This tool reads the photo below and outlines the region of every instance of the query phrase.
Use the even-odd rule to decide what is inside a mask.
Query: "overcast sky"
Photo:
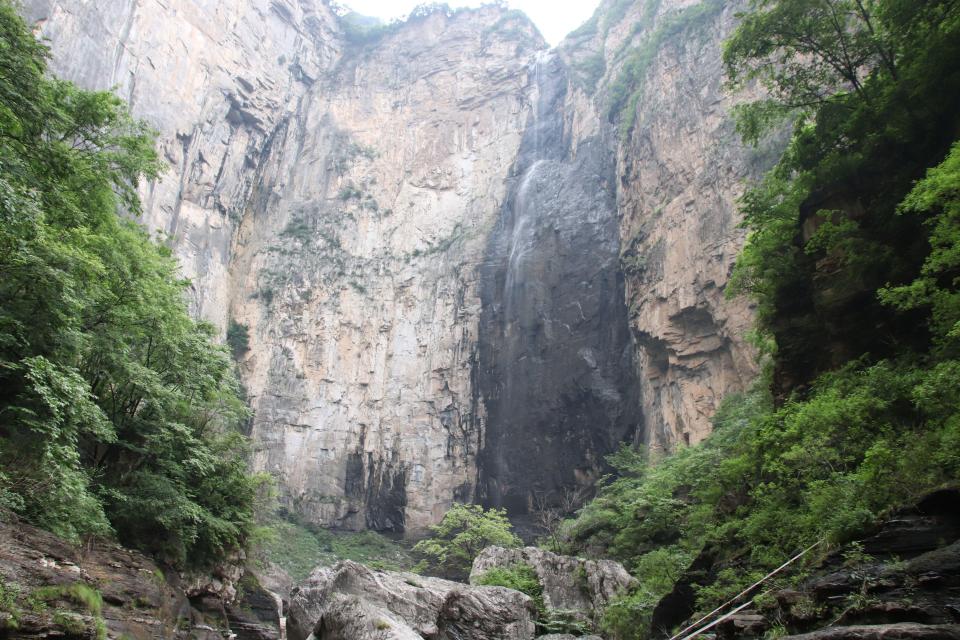
[[[598,0],[509,0],[509,5],[513,8],[522,10],[533,20],[547,41],[552,45],[558,44],[566,34],[578,27],[590,17],[598,4]],[[420,4],[424,4],[426,0],[340,0],[342,4],[361,14],[379,17],[387,20],[405,16],[411,9]],[[477,6],[483,4],[483,0],[445,0],[451,7],[468,6]]]

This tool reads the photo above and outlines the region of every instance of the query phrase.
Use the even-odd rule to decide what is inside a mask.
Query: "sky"
[[[558,44],[564,36],[578,27],[590,17],[598,4],[598,0],[509,0],[510,7],[521,10],[531,18],[551,46]],[[424,4],[426,0],[341,0],[341,4],[348,7],[361,14],[382,18],[386,20],[403,17],[417,5]],[[483,5],[482,0],[444,0],[452,7]]]

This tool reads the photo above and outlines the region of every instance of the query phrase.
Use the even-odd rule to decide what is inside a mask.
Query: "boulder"
[[[292,591],[287,623],[288,639],[304,640],[312,635],[316,640],[410,640],[424,638],[440,640],[530,640],[534,638],[534,607],[530,598],[516,591],[500,587],[479,587],[408,573],[379,571],[351,561],[343,561],[332,567],[317,568],[306,581]]]
[[[513,565],[524,564],[531,566],[543,586],[544,603],[548,608],[581,612],[587,618],[594,621],[599,620],[608,603],[619,594],[632,588],[636,582],[621,564],[610,560],[592,560],[560,555],[534,547],[511,549],[493,546],[484,549],[474,561],[470,577],[471,583],[475,583],[481,575],[494,568],[505,568]]]

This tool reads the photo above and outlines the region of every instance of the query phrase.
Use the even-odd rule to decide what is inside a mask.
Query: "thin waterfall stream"
[[[477,393],[486,410],[483,446],[480,456],[479,494],[487,504],[506,507],[514,516],[528,512],[534,500],[587,484],[603,472],[603,457],[632,435],[639,421],[639,407],[627,391],[635,384],[629,346],[631,340],[624,301],[611,153],[598,137],[581,141],[574,155],[564,119],[569,72],[557,54],[540,52],[529,67],[530,116],[498,222],[490,238],[481,271],[481,319],[476,369]],[[535,468],[528,462],[534,459],[541,461]]]

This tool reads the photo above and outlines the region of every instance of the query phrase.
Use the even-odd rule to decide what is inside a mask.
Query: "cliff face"
[[[233,315],[252,329],[251,351],[241,366],[255,411],[256,466],[280,477],[291,508],[314,521],[346,527],[402,531],[435,523],[455,500],[473,499],[480,434],[471,380],[481,305],[477,269],[505,192],[505,181],[527,120],[528,61],[541,42],[529,32],[505,36],[501,10],[487,9],[448,16],[441,12],[414,21],[371,46],[348,52],[327,79],[308,92],[300,109],[278,135],[239,233],[233,272]]]
[[[52,47],[51,72],[90,89],[112,89],[129,102],[136,116],[146,119],[159,133],[159,151],[170,167],[160,181],[147,185],[142,192],[145,227],[168,238],[193,284],[191,304],[197,315],[225,327],[229,298],[229,267],[233,234],[251,193],[265,149],[275,128],[293,111],[307,87],[325,72],[339,55],[334,16],[321,0],[171,0],[163,2],[142,2],[138,0],[30,0],[23,3],[25,15]]]
[[[678,444],[696,443],[710,433],[710,419],[724,395],[742,390],[757,374],[753,351],[744,339],[752,326],[752,312],[746,299],[724,300],[724,289],[746,233],[738,227],[736,204],[747,178],[759,176],[775,157],[769,151],[746,149],[740,142],[729,110],[740,98],[725,92],[720,47],[735,25],[734,15],[745,4],[734,0],[649,0],[624,7],[620,2],[604,2],[593,23],[571,35],[561,49],[576,72],[581,86],[596,82],[594,102],[607,112],[601,117],[618,125],[616,148],[621,259],[639,374],[644,423],[639,439],[654,450],[670,450]]]
[[[251,404],[255,467],[279,477],[284,506],[319,525],[415,532],[437,521],[453,501],[480,500],[524,513],[537,498],[588,485],[604,470],[603,456],[631,439],[659,449],[703,438],[720,397],[743,388],[756,371],[742,338],[751,317],[744,303],[723,301],[723,289],[742,238],[734,212],[741,180],[763,163],[736,144],[720,74],[719,43],[731,27],[735,2],[671,0],[604,3],[595,22],[550,54],[527,19],[500,8],[430,12],[361,42],[347,34],[322,0],[142,1],[28,0],[24,11],[51,42],[54,72],[92,88],[113,87],[160,131],[159,145],[171,171],[143,189],[145,224],[166,234],[193,282],[193,310],[225,330],[231,321],[249,327],[250,347],[238,364]],[[630,110],[607,111],[626,68],[644,88],[632,109],[636,123],[621,136],[615,125]],[[651,50],[638,75],[630,51]],[[675,26],[692,6],[698,19]]]
[[[509,180],[509,191],[480,270],[482,306],[476,391],[485,410],[485,441],[480,460],[482,499],[518,514],[576,485],[589,488],[603,470],[603,457],[631,438],[640,425],[631,343],[618,258],[619,238],[617,224],[613,157],[599,135],[577,137],[568,126],[569,71],[558,55],[541,53],[533,63],[533,110]]]

